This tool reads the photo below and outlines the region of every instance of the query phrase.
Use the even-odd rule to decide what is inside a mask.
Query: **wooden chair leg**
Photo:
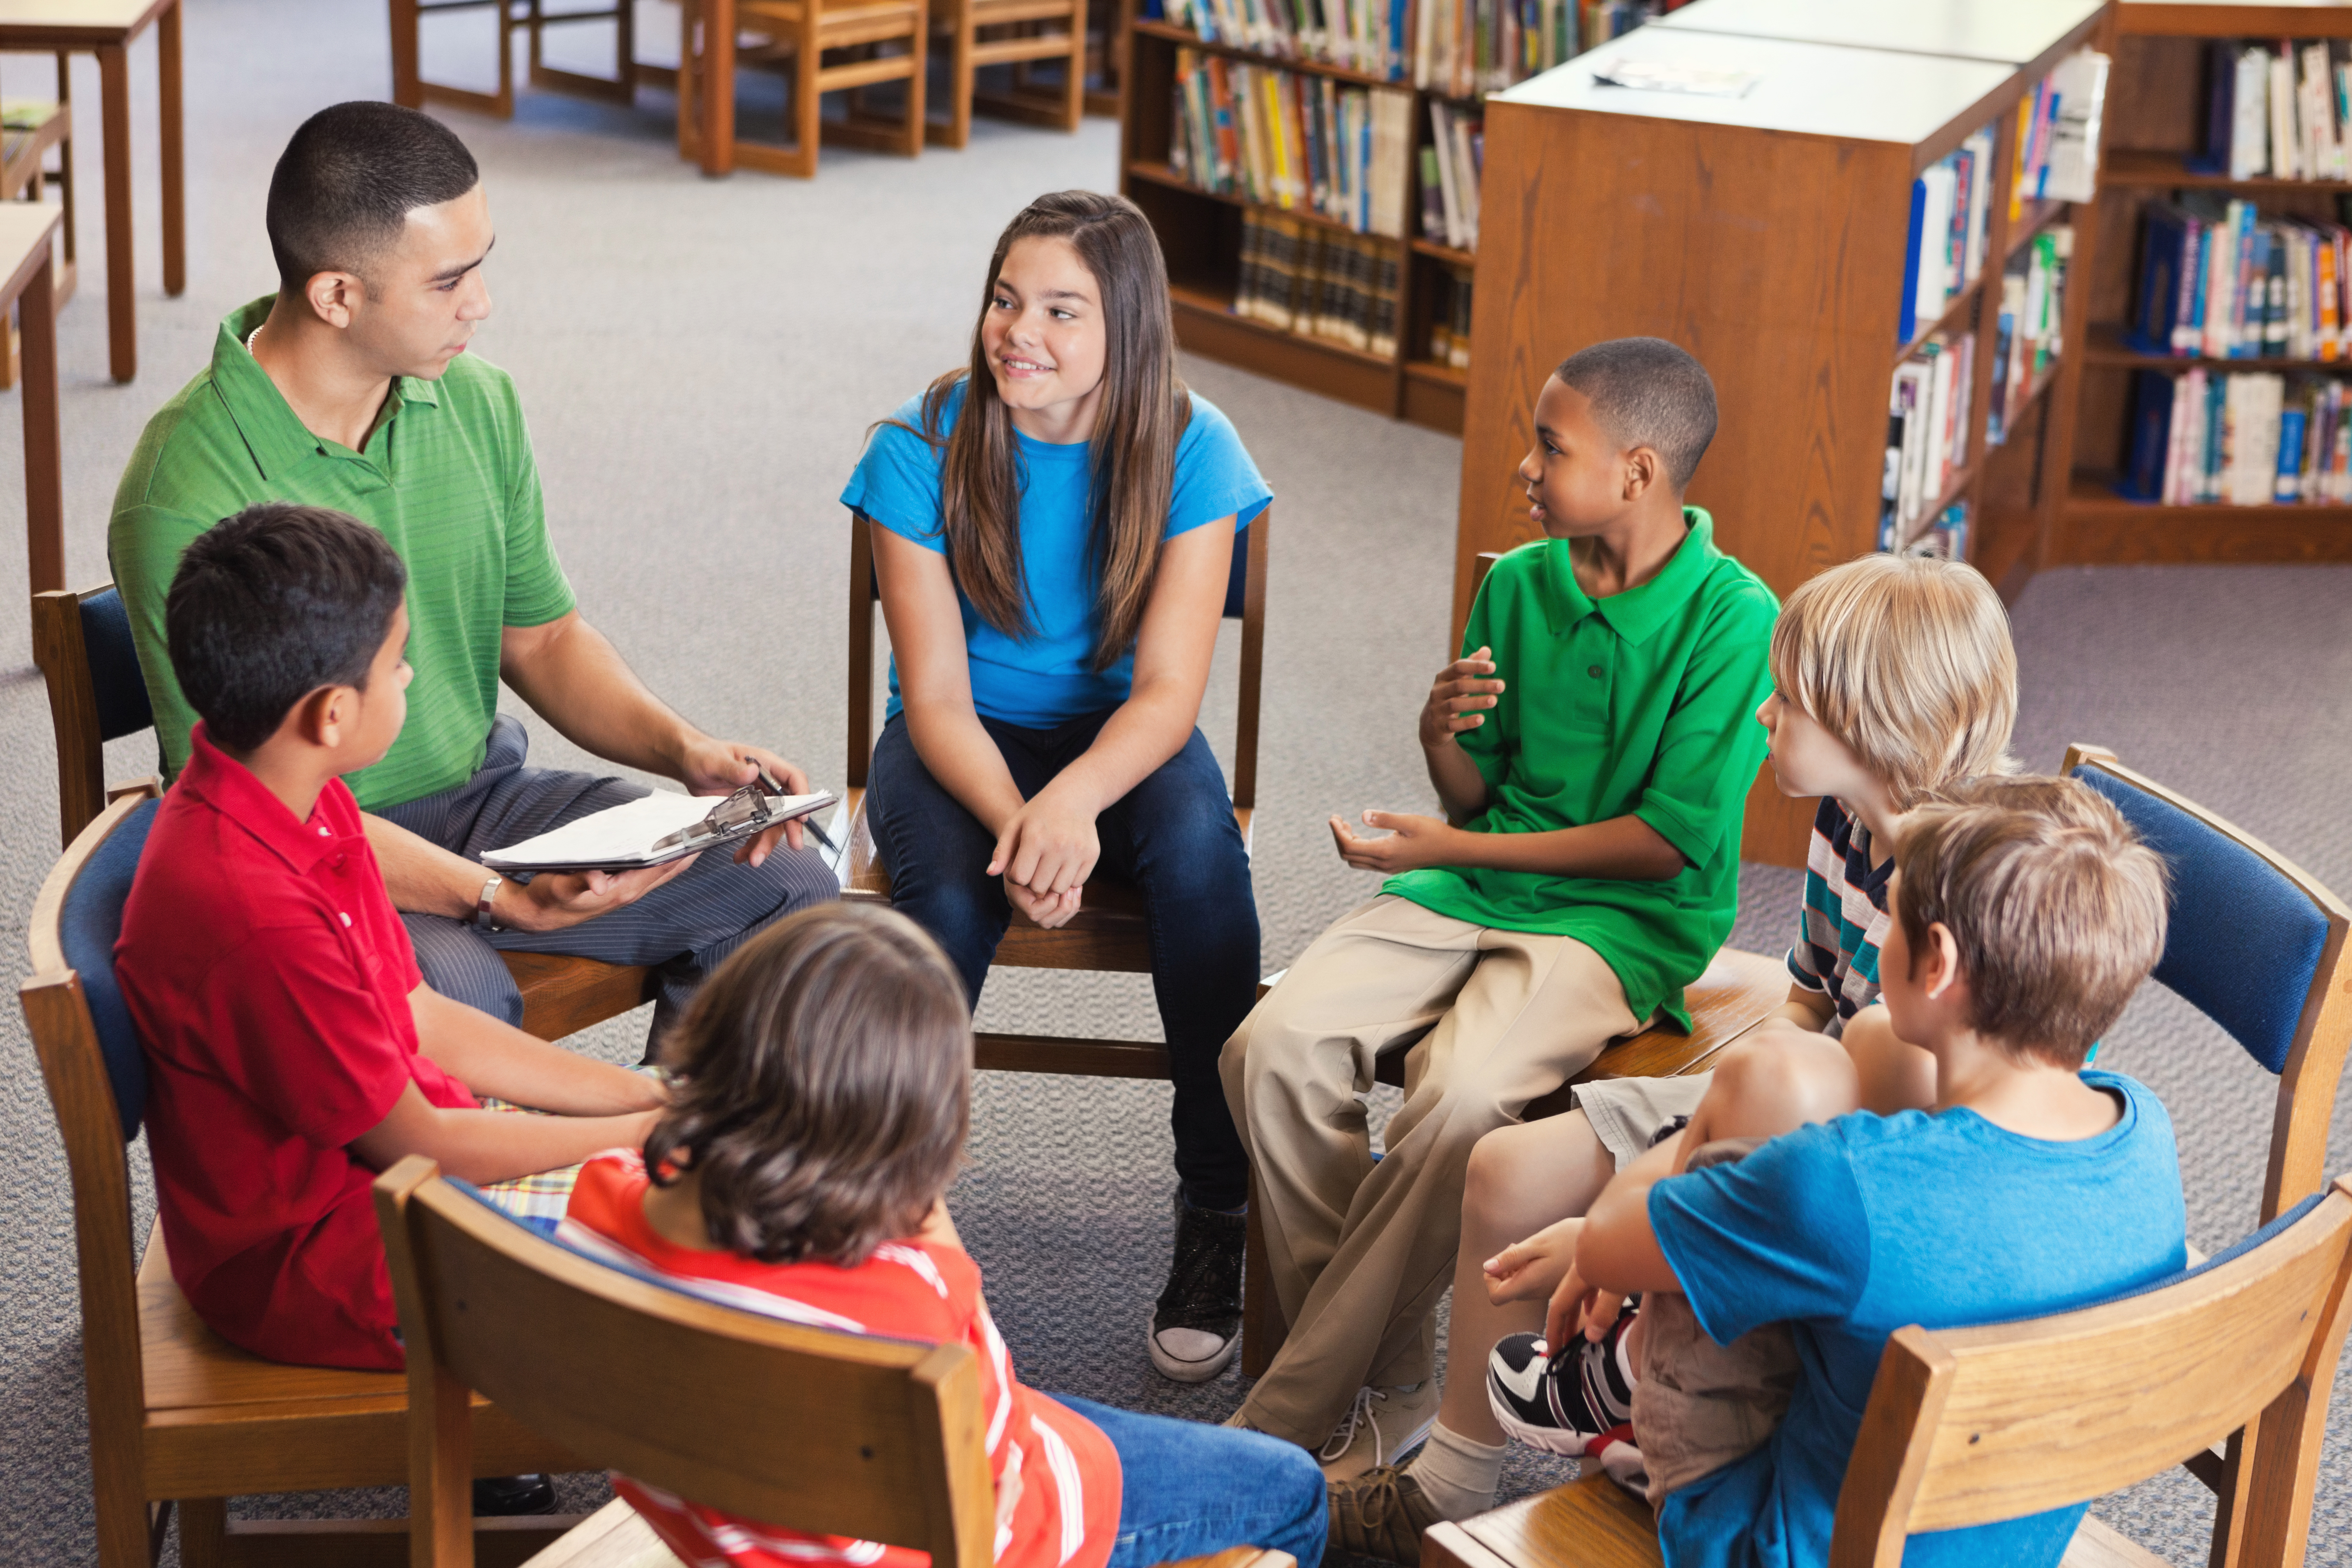
[[[696,30],[700,24],[698,0],[681,0],[680,58],[676,79],[676,134],[678,155],[682,161],[695,162],[699,156],[698,120],[696,100],[696,83],[703,64]]]
[[[179,1523],[182,1568],[228,1568],[226,1499],[180,1500],[175,1510]]]
[[[907,81],[902,153],[908,158],[919,157],[927,139],[927,127],[928,26],[919,17],[908,43],[913,67]]]
[[[1069,26],[1070,52],[1066,59],[1064,90],[1064,130],[1069,133],[1076,133],[1085,115],[1087,40],[1085,22],[1085,0],[1076,0]]]
[[[930,142],[954,149],[963,148],[969,141],[974,74],[971,58],[976,33],[969,10],[959,4],[947,31],[949,45],[947,121],[930,124],[927,127],[927,138]]]
[[[815,19],[822,13],[816,5],[807,6],[812,20],[803,27],[795,58],[793,112],[795,124],[798,154],[796,174],[803,177],[814,177],[817,171],[822,130],[823,95],[818,83],[823,62],[822,48]]]
[[[419,64],[420,22],[417,0],[389,0],[393,85],[393,100],[400,106],[421,110],[424,105]]]

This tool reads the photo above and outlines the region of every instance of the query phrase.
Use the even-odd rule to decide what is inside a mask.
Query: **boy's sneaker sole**
[[[1215,1336],[1210,1331],[1172,1329],[1150,1335],[1146,1347],[1153,1365],[1164,1377],[1184,1384],[1202,1383],[1219,1375],[1232,1363],[1239,1350],[1239,1335],[1221,1341],[1216,1348],[1202,1359],[1186,1360],[1162,1345],[1163,1335],[1190,1334],[1204,1341],[1215,1341]]]
[[[1549,1353],[1539,1335],[1523,1332],[1504,1337],[1489,1354],[1486,1381],[1490,1408],[1509,1436],[1544,1451],[1572,1457],[1582,1456],[1591,1439],[1630,1420],[1633,1390],[1618,1363],[1620,1342],[1632,1319],[1622,1315],[1605,1340],[1592,1344],[1579,1336],[1557,1353]]]

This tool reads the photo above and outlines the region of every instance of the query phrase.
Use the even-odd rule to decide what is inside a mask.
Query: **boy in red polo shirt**
[[[191,758],[159,809],[126,906],[116,971],[150,1065],[149,1135],[162,1226],[173,1277],[203,1321],[232,1342],[278,1362],[394,1371],[404,1363],[370,1185],[374,1173],[412,1152],[434,1157],[448,1173],[486,1184],[573,1165],[604,1149],[642,1144],[667,1098],[656,1081],[620,1067],[576,1057],[425,988],[342,775],[381,759],[403,727],[408,680],[404,563],[381,535],[343,513],[270,503],[250,508],[201,535],[185,550],[166,603],[166,628],[174,673],[199,715]],[[478,1109],[478,1092],[554,1113],[514,1116]]]

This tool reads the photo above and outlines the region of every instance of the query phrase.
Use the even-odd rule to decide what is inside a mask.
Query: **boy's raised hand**
[[[1623,1311],[1625,1296],[1588,1284],[1572,1263],[1549,1300],[1545,1324],[1546,1348],[1555,1351],[1579,1332],[1598,1342]]]
[[[1548,1300],[1572,1267],[1577,1240],[1584,1224],[1580,1216],[1559,1220],[1529,1237],[1509,1246],[1482,1265],[1489,1301],[1497,1306],[1519,1300]]]
[[[1419,740],[1424,749],[1433,750],[1450,745],[1457,735],[1485,724],[1484,710],[1494,708],[1507,683],[1492,677],[1496,668],[1488,647],[1482,647],[1466,657],[1454,661],[1437,675],[1419,719]]]
[[[1358,835],[1336,814],[1328,820],[1339,855],[1349,867],[1391,874],[1433,866],[1454,864],[1459,858],[1454,842],[1462,832],[1441,819],[1425,816],[1366,810],[1361,818],[1368,826],[1391,830],[1386,837],[1368,837]]]

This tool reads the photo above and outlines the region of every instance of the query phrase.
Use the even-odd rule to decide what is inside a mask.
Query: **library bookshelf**
[[[1715,517],[1717,541],[1784,595],[1815,572],[1877,548],[1894,371],[1935,330],[1977,334],[1965,442],[1938,504],[1969,503],[1972,557],[1998,582],[2033,553],[2053,498],[2040,474],[2054,400],[2080,333],[2082,289],[2068,288],[2059,357],[2011,410],[2006,442],[1988,450],[1986,419],[2003,264],[2040,231],[2074,216],[2067,204],[2024,202],[2012,221],[2009,191],[2019,100],[2106,21],[2099,0],[1919,0],[1903,6],[1846,0],[1702,0],[1606,47],[1645,61],[1750,69],[1761,78],[1738,100],[1631,90],[1597,84],[1590,58],[1569,63],[1487,100],[1480,254],[1466,395],[1454,627],[1467,619],[1476,555],[1537,538],[1514,468],[1532,443],[1531,407],[1551,367],[1578,347],[1613,337],[1656,334],[1685,346],[1707,366],[1717,390],[1722,424],[1687,497]],[[1936,321],[1898,342],[1914,180],[1986,126],[1994,127],[1993,194],[1984,266]],[[1801,865],[1812,804],[1781,799],[1765,778],[1749,798],[1744,856]],[[1957,30],[1975,54],[1941,54]],[[1876,47],[1811,37],[1822,28]]]
[[[2352,560],[2352,504],[2171,505],[2123,499],[2114,486],[2127,459],[2133,384],[2138,372],[2183,373],[2190,369],[2352,374],[2352,361],[2179,357],[2139,353],[2125,341],[2141,265],[2141,221],[2147,204],[2175,191],[2201,191],[2255,202],[2262,216],[2339,221],[2339,201],[2352,193],[2352,182],[2259,176],[2242,180],[2188,168],[2206,132],[2206,51],[2213,40],[2352,39],[2352,8],[2330,5],[2174,3],[2132,0],[2116,7],[2105,139],[2095,209],[2079,226],[2075,273],[2090,313],[2084,353],[2063,366],[2056,399],[2071,411],[2051,448],[2053,470],[2069,476],[2034,563],[2287,563]]]
[[[1477,100],[1453,97],[1394,79],[1313,59],[1293,58],[1202,37],[1193,29],[1140,15],[1140,0],[1124,0],[1128,10],[1122,61],[1123,95],[1120,190],[1147,214],[1164,247],[1178,340],[1186,348],[1336,398],[1452,434],[1462,432],[1468,376],[1465,370],[1427,357],[1432,323],[1447,268],[1471,269],[1475,253],[1432,241],[1419,234],[1422,205],[1418,154],[1433,100],[1476,111]],[[1283,208],[1197,188],[1171,164],[1178,52],[1186,50],[1410,98],[1410,133],[1390,153],[1404,165],[1383,174],[1403,184],[1403,237],[1358,233],[1308,207]],[[1394,353],[1371,353],[1327,337],[1289,331],[1236,312],[1244,218],[1251,213],[1345,232],[1373,246],[1395,265],[1398,294]]]

